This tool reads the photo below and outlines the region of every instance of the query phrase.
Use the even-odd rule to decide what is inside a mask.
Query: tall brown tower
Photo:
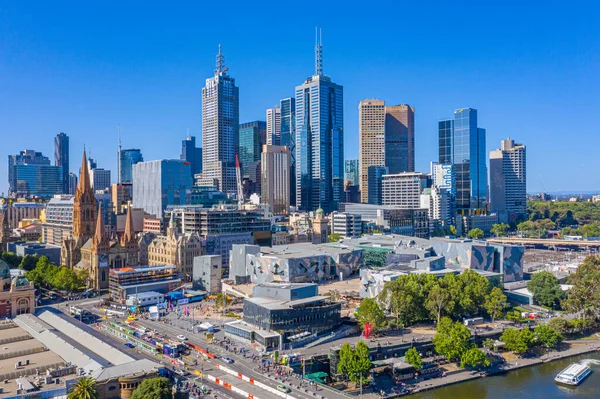
[[[80,173],[79,184],[76,191],[73,208],[73,237],[76,242],[79,238],[84,243],[93,236],[96,222],[96,199],[93,191],[91,185],[89,173],[86,160],[86,152],[84,148]]]

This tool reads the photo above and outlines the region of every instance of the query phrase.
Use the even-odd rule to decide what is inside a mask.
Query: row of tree
[[[34,268],[25,274],[26,278],[34,283],[36,287],[40,287],[53,290],[58,290],[72,292],[76,292],[85,289],[88,276],[87,271],[83,270],[76,271],[66,267],[56,265],[50,262],[47,256],[43,256],[38,259]]]
[[[490,362],[486,354],[476,347],[475,343],[472,341],[469,329],[460,322],[453,322],[449,317],[443,317],[438,323],[436,329],[436,333],[433,339],[436,352],[440,355],[445,356],[447,360],[459,362],[462,368],[468,367],[489,366]]]
[[[509,328],[504,331],[499,340],[504,343],[504,349],[521,354],[535,346],[543,346],[547,348],[554,348],[563,340],[563,336],[561,332],[559,332],[560,328],[556,323],[550,323],[546,324],[538,324],[533,331],[528,328],[517,329],[515,328]],[[489,341],[485,343],[486,346],[491,345]],[[567,320],[561,319],[554,319],[557,320]]]
[[[385,318],[383,310],[394,316],[396,325],[410,325],[417,322],[435,320],[439,322],[442,316],[447,316],[454,319],[486,313],[494,320],[502,315],[504,309],[507,305],[505,296],[500,288],[491,286],[490,282],[484,277],[472,270],[468,270],[459,275],[447,274],[442,278],[429,274],[401,276],[394,281],[386,282],[376,301],[364,299],[357,312],[357,319],[362,324],[369,322],[376,328],[382,327],[385,323]]]

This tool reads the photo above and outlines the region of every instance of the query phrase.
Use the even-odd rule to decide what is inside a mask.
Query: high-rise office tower
[[[192,181],[194,181],[195,175],[202,172],[202,148],[196,147],[196,138],[193,136],[189,136],[184,140],[182,142],[182,146],[180,158],[182,160],[189,162],[191,167]]]
[[[66,134],[61,132],[55,137],[54,142],[54,154],[55,166],[59,166],[62,167],[62,173],[63,193],[69,193],[69,138]]]
[[[278,146],[264,145],[261,157],[261,172],[262,182],[261,186],[262,202],[270,205],[271,211],[274,215],[285,215],[289,213],[290,202],[289,177],[290,155],[288,146]]]
[[[63,174],[61,166],[52,166],[48,157],[45,157],[41,152],[37,152],[33,150],[25,150],[16,155],[8,155],[8,162],[9,193],[19,196],[33,196],[50,197],[54,195],[63,193]]]
[[[277,106],[266,110],[266,144],[271,145],[280,145],[281,141],[281,108]]]
[[[92,184],[92,188],[94,191],[99,190],[103,190],[111,187],[111,174],[110,170],[106,170],[102,168],[94,168],[90,170],[90,179]]]
[[[384,166],[378,166],[374,165],[369,167],[367,171],[368,179],[368,185],[366,188],[369,194],[367,199],[367,203],[377,205],[381,205],[383,202],[383,176],[389,174],[389,169]]]
[[[119,158],[119,183],[131,183],[133,178],[132,177],[132,166],[139,162],[143,162],[143,157],[140,149],[127,149],[123,150],[120,150]]]
[[[521,216],[526,215],[526,147],[521,144],[517,144],[509,138],[501,141],[501,148],[490,152],[490,210],[498,214],[500,221],[505,223],[515,221]]]
[[[163,212],[168,205],[184,205],[188,203],[191,192],[192,183],[189,163],[182,160],[163,160],[165,159],[137,163],[133,167],[133,199],[134,207],[141,208],[145,211],[160,218],[163,216]]]
[[[239,158],[241,165],[242,173],[242,177],[250,177],[250,169],[256,165],[261,159],[261,151],[265,143],[266,145],[266,123],[263,121],[254,121],[241,124],[239,128]]]
[[[414,108],[404,104],[392,106],[386,106],[383,100],[364,100],[359,103],[359,153],[361,202],[368,202],[369,194],[368,189],[369,185],[368,176],[369,166],[386,166],[391,174],[414,171]]]
[[[289,147],[290,153],[290,204],[296,206],[296,188],[295,155],[295,112],[296,108],[295,103],[295,98],[286,98],[281,100],[280,99],[281,119],[281,124],[280,145]]]
[[[78,178],[76,174],[74,173],[69,173],[69,184],[67,193],[71,195],[74,195],[76,192],[77,187],[78,183]]]
[[[216,68],[213,77],[206,79],[206,84],[202,91],[202,173],[199,180],[200,185],[215,185],[226,194],[237,194],[235,159],[239,149],[239,90],[235,83],[235,79],[227,75],[228,69],[224,64],[224,58],[219,45],[219,52],[217,56]]]
[[[378,100],[364,100],[359,103],[359,152],[360,174],[360,182],[361,202],[365,203],[369,202],[369,168],[373,166],[379,166],[384,167],[386,158],[385,147],[385,105],[384,101]]]
[[[343,184],[344,170],[343,87],[333,82],[330,77],[323,75],[322,52],[322,46],[318,40],[315,50],[316,56],[315,74],[306,79],[304,83],[296,87],[296,207],[302,211],[313,211],[319,208],[323,209],[326,214],[338,209],[338,205],[344,198]]]
[[[478,211],[484,211],[487,207],[487,178],[486,155],[486,134],[485,129],[479,128],[477,124],[477,110],[469,108],[455,110],[453,120],[444,120],[439,122],[439,163],[444,164],[454,164],[456,180],[456,205],[457,211],[465,213],[474,213]]]
[[[382,186],[382,201],[383,205],[392,205],[407,209],[415,209],[420,207],[420,197],[423,189],[428,187],[430,176],[424,173],[412,172],[405,172],[397,174],[389,174],[384,176]]]
[[[360,180],[359,175],[360,177],[359,168],[359,160],[356,159],[352,160],[345,160],[345,181],[349,183],[349,185],[353,186],[355,185],[359,185]]]
[[[415,167],[414,146],[414,108],[405,104],[390,106],[385,106],[385,164],[389,169],[389,173],[393,174],[405,172],[413,172]]]

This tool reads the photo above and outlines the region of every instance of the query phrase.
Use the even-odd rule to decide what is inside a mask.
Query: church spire
[[[95,233],[93,239],[93,243],[96,245],[102,243],[105,237],[105,231],[104,222],[102,214],[101,205],[98,206],[97,219]]]
[[[135,237],[135,233],[133,224],[132,213],[132,209],[131,202],[128,202],[127,212],[126,217],[126,221],[125,228],[122,241],[122,245],[125,245],[131,241]]]
[[[82,192],[84,192],[91,189],[91,186],[89,173],[86,156],[86,151],[84,147],[84,149],[82,159],[82,163],[80,171],[79,185],[78,189]]]

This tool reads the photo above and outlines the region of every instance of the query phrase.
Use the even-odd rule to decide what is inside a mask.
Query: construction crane
[[[241,209],[244,202],[242,184],[241,177],[241,173],[238,155],[236,153],[236,177],[237,189],[238,205],[239,209]]]

